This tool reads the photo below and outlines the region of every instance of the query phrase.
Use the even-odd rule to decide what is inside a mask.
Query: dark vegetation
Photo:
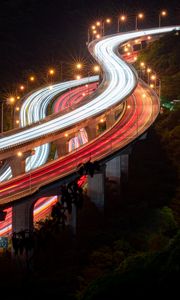
[[[27,270],[20,259],[13,263],[7,254],[1,259],[1,265],[0,280],[2,288],[6,289],[11,285],[13,294],[17,294],[18,299],[26,299],[52,297],[68,300],[73,299],[87,300],[106,299],[117,299],[130,296],[146,299],[156,296],[163,297],[168,296],[174,299],[179,288],[180,274],[180,187],[180,108],[176,104],[171,112],[164,109],[150,130],[146,140],[137,142],[130,156],[130,165],[128,185],[125,189],[121,189],[121,194],[117,192],[119,188],[114,181],[107,181],[107,203],[104,217],[84,193],[83,207],[79,208],[78,213],[77,235],[74,237],[69,227],[63,226],[52,226],[46,221],[41,223],[39,228],[43,233],[43,238],[34,253],[32,270]],[[162,61],[159,48],[161,42],[157,41],[151,46],[154,52],[153,56],[158,53],[157,61]],[[165,95],[168,99],[172,99],[173,88],[169,80],[166,87],[170,94]],[[171,73],[170,77],[178,72],[180,61],[178,58],[174,64],[175,71]],[[164,49],[166,40],[179,37],[172,35],[162,38]],[[155,70],[160,74],[161,66],[154,63]],[[180,86],[176,95],[180,95]],[[168,76],[168,70],[163,73]],[[24,298],[24,289],[27,293]],[[171,47],[172,53],[174,53],[173,47]]]
[[[158,40],[154,42],[149,44],[149,45],[141,54],[138,58],[137,63],[137,67],[140,61],[143,61],[153,69],[161,80],[161,90],[162,100],[165,101],[169,100],[170,101],[176,99],[180,99],[180,64],[179,66],[180,58],[180,34],[177,30],[172,33],[170,33],[162,37]]]

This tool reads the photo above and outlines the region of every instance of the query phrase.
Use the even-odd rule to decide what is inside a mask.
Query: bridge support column
[[[26,200],[19,202],[14,202],[12,208],[12,231],[14,232],[18,232],[24,230],[29,230],[29,231],[33,230],[33,205],[34,199],[32,200],[26,199],[28,200]]]
[[[111,180],[115,181],[116,183],[120,185],[121,169],[121,161],[120,156],[116,156],[118,157],[113,158],[106,163],[106,177],[107,177]]]
[[[57,150],[57,153],[58,157],[61,157],[67,154],[69,149],[68,148],[68,138],[64,137],[65,138],[62,138],[58,140],[55,141],[56,146]]]
[[[76,204],[72,204],[72,210],[71,214],[69,218],[69,225],[74,236],[75,234],[76,236],[77,230],[77,209],[75,205]]]
[[[128,180],[129,163],[129,154],[122,154],[120,157],[121,171],[121,175],[123,183],[123,184],[127,184]]]
[[[15,177],[24,173],[25,173],[26,161],[27,157],[32,156],[30,155],[34,154],[34,150],[30,150],[32,151],[23,152],[25,153],[18,152],[16,156],[14,156],[9,159],[9,163],[11,167],[12,171],[12,176]]]
[[[104,211],[105,201],[105,170],[102,171],[104,172],[95,174],[94,175],[92,178],[89,174],[88,177],[88,195],[90,198],[91,202],[93,202],[99,210],[103,212]]]
[[[96,138],[97,132],[96,126],[96,122],[94,120],[94,123],[89,125],[85,128],[88,136],[88,141],[90,141]]]
[[[111,111],[108,115],[107,113],[106,120],[106,128],[108,128],[108,129],[112,127],[115,122],[115,114],[113,110],[112,113]]]

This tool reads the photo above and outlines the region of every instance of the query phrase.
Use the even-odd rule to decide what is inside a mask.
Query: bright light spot
[[[18,107],[16,107],[16,111],[19,111],[20,108]]]
[[[127,105],[127,108],[130,109],[132,107],[129,105]]]
[[[52,84],[50,87],[49,85],[49,90],[52,90],[53,88]]]
[[[36,77],[32,76],[28,79],[32,82],[36,79],[34,78]]]
[[[107,24],[108,23],[111,23],[111,19],[107,18],[109,19],[106,19]]]
[[[146,98],[146,94],[143,94],[142,97],[145,98]]]
[[[54,75],[55,74],[55,70],[54,69],[50,69],[49,72],[50,75]]]
[[[162,11],[161,14],[162,16],[166,16],[167,14],[167,12],[166,11]]]
[[[142,13],[139,13],[138,16],[138,18],[142,19],[144,16]]]
[[[93,69],[95,72],[99,72],[100,71],[100,67],[97,65],[96,64],[93,68]]]
[[[153,74],[151,77],[151,80],[155,80],[156,78],[155,74],[154,76]]]
[[[16,120],[16,124],[19,124],[19,120]]]
[[[126,16],[124,15],[123,14],[120,18],[121,21],[125,21],[126,20]]]
[[[76,65],[77,69],[81,69],[82,68],[82,64],[80,63],[79,63]]]
[[[80,75],[76,75],[76,79],[79,80],[81,79],[81,76]]]
[[[20,157],[22,157],[23,154],[20,150],[18,153],[17,151],[17,156]]]
[[[64,136],[67,137],[68,137],[68,133],[65,133]]]
[[[20,87],[20,90],[24,90],[25,88],[22,84]]]
[[[15,99],[14,97],[10,97],[9,99],[10,103],[14,103]]]
[[[101,24],[98,20],[96,23],[96,26],[100,26]]]

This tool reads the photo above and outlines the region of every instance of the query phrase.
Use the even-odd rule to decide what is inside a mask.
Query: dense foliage
[[[137,67],[141,61],[144,61],[146,65],[151,67],[157,74],[161,81],[161,95],[163,100],[169,100],[180,99],[180,50],[179,52],[180,46],[180,33],[175,31],[172,32],[174,33],[170,33],[162,37],[158,40],[150,43],[148,47],[142,51],[138,58],[137,63]]]

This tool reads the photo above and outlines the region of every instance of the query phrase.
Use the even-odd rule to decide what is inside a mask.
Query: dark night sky
[[[146,18],[142,26],[146,27],[158,25],[158,10],[164,8],[168,10],[169,16],[164,20],[164,25],[176,24],[180,23],[180,4],[176,1],[171,0],[165,1],[139,1],[101,0],[43,0],[1,0],[0,15],[0,87],[7,83],[10,84],[22,78],[25,71],[31,70],[36,71],[41,70],[45,70],[48,66],[56,63],[60,60],[66,59],[70,60],[74,57],[87,55],[85,43],[87,39],[87,29],[90,24],[99,17],[111,17],[115,20],[108,33],[115,33],[115,26],[117,23],[117,15],[123,13],[131,14],[142,11],[146,14]],[[129,30],[134,29],[134,18],[131,17],[126,25]]]

